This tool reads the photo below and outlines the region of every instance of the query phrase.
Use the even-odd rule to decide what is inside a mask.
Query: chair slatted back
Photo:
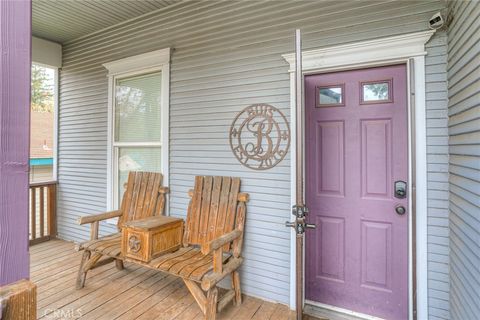
[[[141,219],[153,216],[161,215],[164,213],[165,201],[165,188],[162,188],[163,175],[161,173],[151,172],[133,172],[132,170],[129,174],[120,209],[121,209],[123,213],[118,222],[118,227],[121,228],[122,224],[129,221]]]
[[[184,238],[184,243],[188,245],[200,245],[219,237],[232,231],[237,227],[243,230],[244,217],[237,219],[237,215],[238,199],[240,191],[240,179],[231,177],[209,176],[196,176],[195,183],[188,210]],[[230,250],[230,247],[223,250]],[[242,225],[235,225],[239,223]]]

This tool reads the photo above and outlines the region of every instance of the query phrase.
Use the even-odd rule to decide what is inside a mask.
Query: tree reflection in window
[[[115,88],[115,142],[160,142],[160,120],[161,92],[161,72],[126,78],[117,80]]]
[[[362,98],[362,102],[377,102],[388,101],[392,100],[390,95],[391,93],[390,87],[391,81],[381,81],[383,82],[367,83],[362,83],[362,92],[363,96]]]

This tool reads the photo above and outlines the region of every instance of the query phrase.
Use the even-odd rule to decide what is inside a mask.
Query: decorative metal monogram
[[[234,120],[230,129],[230,144],[234,154],[241,164],[249,168],[256,170],[266,170],[272,168],[282,161],[286,155],[288,151],[290,143],[290,128],[286,117],[276,108],[267,104],[256,104],[248,107],[238,114]]]

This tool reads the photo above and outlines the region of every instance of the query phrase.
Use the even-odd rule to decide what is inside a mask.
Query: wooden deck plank
[[[45,261],[45,262],[37,265],[31,266],[30,271],[30,278],[37,278],[35,277],[41,278],[42,275],[44,275],[50,271],[57,270],[60,268],[64,268],[69,262],[73,263],[75,260],[78,264],[79,259],[76,258],[81,256],[79,252],[71,252],[71,253],[63,255],[57,258],[53,258],[49,261]]]
[[[117,269],[112,266],[109,270],[109,272],[97,275],[97,277],[93,276],[86,281],[89,281],[88,286],[81,290],[75,290],[75,278],[70,279],[70,283],[66,282],[67,288],[59,288],[55,294],[44,300],[40,298],[38,302],[38,307],[42,309],[51,309],[56,310],[65,307],[79,299],[91,293],[94,293],[109,283],[128,276],[130,277],[134,277],[136,271],[140,269],[139,267],[135,267],[121,271],[114,271]]]
[[[69,250],[72,248],[72,244],[68,242],[61,241],[54,239],[56,240],[50,240],[36,244],[30,246],[29,253],[30,251],[30,257],[35,257],[35,258],[44,256],[45,254],[49,254],[53,251]],[[48,247],[46,244],[50,242],[52,242],[52,246]],[[35,248],[38,247],[40,248]]]
[[[115,298],[125,291],[143,281],[152,275],[152,272],[144,268],[140,268],[132,272],[133,277],[128,275],[114,281],[111,281],[107,283],[100,288],[91,293],[69,303],[68,307],[73,310],[81,310],[81,314],[86,316],[86,319],[93,319],[87,316],[89,312],[97,308],[110,300]],[[83,289],[77,290],[82,291]]]
[[[106,272],[100,273],[91,279],[96,282],[86,290],[81,291],[76,291],[71,287],[75,280],[75,276],[67,280],[56,290],[52,290],[49,292],[45,292],[38,297],[38,307],[40,310],[45,309],[59,309],[92,292],[93,292],[109,281],[113,281],[118,278],[125,276],[125,274],[114,272],[115,268],[109,268]]]
[[[42,265],[46,263],[51,263],[54,259],[69,255],[74,254],[74,252],[72,252],[72,246],[68,246],[68,247],[54,249],[55,251],[55,256],[53,257],[48,253],[43,253],[43,256],[42,254],[36,255],[31,254],[30,256],[31,260],[30,268],[33,269],[37,268]]]
[[[82,253],[74,251],[74,243],[58,240],[52,240],[33,247],[31,251],[31,258],[32,280],[38,285],[38,319],[96,319],[105,320],[116,319],[120,320],[141,319],[182,320],[203,320],[203,314],[181,279],[155,270],[148,269],[132,263],[126,263],[124,270],[120,271],[111,263],[92,270],[88,275],[85,288],[79,290],[75,290],[75,280]],[[230,303],[218,314],[217,319],[222,320],[292,320],[292,314],[287,306],[264,301],[246,295],[242,305],[236,306]]]
[[[57,286],[51,287],[45,287],[45,290],[41,285],[40,290],[41,293],[38,298],[38,303],[39,307],[46,305],[52,301],[57,301],[59,296],[62,297],[58,292],[68,292],[72,294],[76,293],[72,287],[72,283],[76,283],[75,282],[77,271],[68,277],[63,277],[60,282]],[[112,266],[103,266],[100,268],[94,270],[96,271],[91,273],[91,280],[101,283],[105,282],[110,277],[117,277],[115,270],[117,269]],[[78,272],[78,265],[77,270]]]
[[[137,319],[142,320],[150,320],[157,319],[157,317],[167,310],[176,302],[189,294],[188,289],[184,286],[180,286],[180,288],[176,290],[159,304],[154,306],[137,318]]]
[[[60,248],[55,250],[55,256],[52,257],[51,255],[47,256],[48,255],[42,256],[37,256],[31,255],[31,261],[30,268],[31,272],[35,271],[36,270],[43,269],[46,264],[51,264],[56,261],[63,259],[63,257],[74,255],[76,252],[72,251],[72,247],[71,246],[64,249]]]
[[[52,253],[51,255],[52,250],[48,251],[43,251],[38,253],[32,254],[30,254],[31,258],[31,267],[39,265],[43,263],[51,261],[52,257]],[[57,258],[72,253],[72,246],[73,245],[70,244],[63,246],[58,246],[53,249],[55,253],[54,257],[52,258]]]
[[[247,320],[252,318],[260,307],[262,305],[263,301],[257,298],[249,297],[247,298],[249,299],[245,299],[245,304],[248,306],[244,308],[239,308],[237,312],[235,314],[234,319],[243,320]]]
[[[255,313],[252,318],[252,320],[263,320],[270,319],[275,311],[277,307],[277,305],[273,303],[267,302],[264,301],[261,305],[260,307]]]
[[[270,319],[275,320],[293,320],[295,319],[295,315],[291,312],[287,306],[279,305],[277,305],[275,312],[274,312],[270,318]]]
[[[120,295],[104,304],[87,315],[86,318],[105,319],[116,319],[142,302],[149,297],[164,289],[169,287],[176,279],[160,273],[157,273],[156,275],[132,288],[124,292]]]
[[[30,246],[29,250],[31,257],[33,254],[33,256],[47,252],[51,252],[53,249],[57,248],[70,248],[71,246],[71,242],[64,241],[62,240],[53,239],[46,242],[42,242],[38,244]]]
[[[187,293],[186,295],[171,306],[166,310],[160,314],[155,317],[156,320],[171,320],[178,316],[180,314],[185,310],[193,303],[195,302],[193,297],[192,295]]]
[[[32,279],[37,285],[38,286],[42,286],[42,288],[47,288],[50,286],[55,286],[59,283],[64,281],[66,278],[70,278],[72,274],[77,273],[78,269],[78,264],[77,266],[65,267],[65,269],[59,270],[55,273],[46,275],[40,279]]]
[[[244,296],[244,298],[242,302],[242,305],[238,306],[234,306],[234,305],[230,303],[221,313],[217,314],[217,320],[224,320],[237,319],[237,315],[240,311],[241,309],[246,308],[251,308],[254,304],[253,298],[252,298],[248,296]]]
[[[172,288],[173,283],[179,279],[169,276],[163,276],[160,280],[152,284],[149,288],[143,289],[141,285],[128,291],[117,305],[112,308],[112,304],[104,304],[91,315],[100,314],[96,319],[101,319],[105,320],[116,319],[133,309],[138,305],[142,303],[150,297],[158,294],[162,291],[167,292],[163,294],[164,297],[168,296],[169,288]],[[179,282],[177,288],[181,287]],[[112,300],[111,303],[115,303]],[[132,317],[128,318],[132,320]]]
[[[191,305],[174,318],[176,320],[192,320],[197,318],[198,317],[203,317],[203,314],[200,309],[198,305],[194,300]]]
[[[174,292],[184,287],[183,282],[178,278],[171,283],[168,287],[166,287],[155,294],[148,297],[140,303],[135,306],[116,319],[120,320],[136,319],[140,316],[158,304],[162,303],[168,297]]]

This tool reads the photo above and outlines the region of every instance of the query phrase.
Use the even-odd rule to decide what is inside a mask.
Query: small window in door
[[[392,94],[392,79],[376,81],[361,82],[360,87],[361,104],[365,104],[386,103],[393,101]]]
[[[339,85],[321,86],[317,87],[316,93],[317,95],[317,107],[330,107],[343,106],[345,105],[344,92],[344,83]]]

